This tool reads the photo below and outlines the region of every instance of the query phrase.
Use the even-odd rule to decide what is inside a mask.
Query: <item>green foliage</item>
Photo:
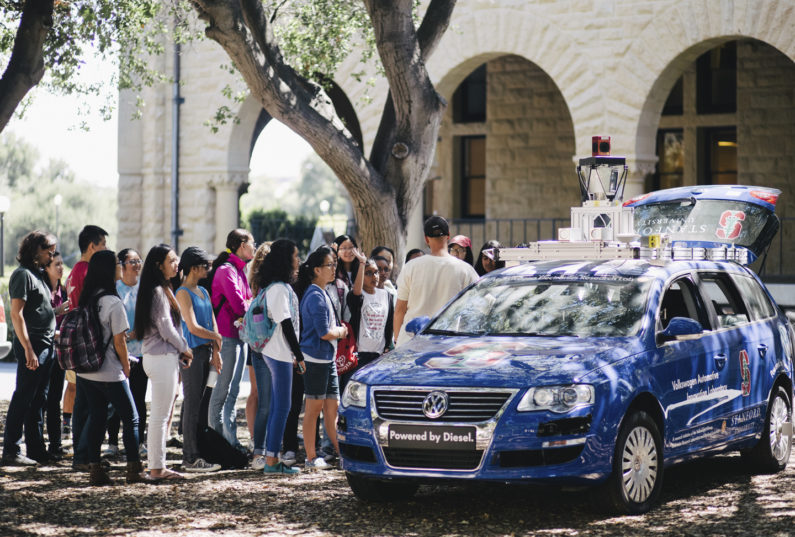
[[[0,137],[0,192],[11,198],[11,207],[4,217],[5,239],[5,260],[7,265],[14,265],[14,260],[19,242],[24,235],[35,229],[56,233],[56,208],[54,200],[57,193],[63,197],[58,212],[58,230],[59,248],[67,265],[72,266],[79,258],[77,235],[84,225],[91,223],[101,226],[110,233],[112,247],[116,232],[116,190],[112,188],[103,188],[78,182],[73,173],[63,161],[54,160],[42,165],[37,152],[30,144],[18,139],[12,133],[2,133]],[[87,215],[91,215],[91,220],[87,221]]]
[[[302,216],[290,217],[285,211],[278,209],[267,211],[258,209],[251,212],[248,216],[247,228],[251,230],[256,242],[271,241],[280,238],[287,238],[292,240],[297,244],[299,252],[302,256],[308,253],[315,227],[316,219]]]

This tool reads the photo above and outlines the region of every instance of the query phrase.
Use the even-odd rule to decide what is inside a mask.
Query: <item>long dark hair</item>
[[[239,228],[231,231],[227,236],[225,245],[226,249],[218,255],[212,263],[212,267],[206,279],[199,282],[199,284],[208,290],[212,290],[212,282],[218,268],[222,265],[227,262],[232,253],[236,252],[239,247],[244,243],[253,238],[252,234],[246,229]]]
[[[314,269],[322,265],[327,256],[333,256],[335,252],[328,246],[322,245],[309,255],[305,262],[300,265],[297,281],[294,287],[299,298],[302,298],[305,292],[312,283],[314,276]]]
[[[502,246],[500,242],[496,240],[490,240],[483,244],[475,264],[474,267],[476,271],[479,276],[483,276],[486,272],[484,268],[482,263],[483,251],[494,248],[501,248]],[[497,262],[495,270],[499,268],[503,268],[505,265],[504,261]]]
[[[136,304],[134,322],[134,338],[142,341],[146,329],[153,326],[151,308],[156,287],[166,287],[170,285],[160,267],[165,261],[168,255],[173,249],[167,244],[159,244],[151,248],[146,256],[139,281],[139,289]],[[172,310],[175,306],[171,304]]]
[[[258,290],[263,290],[269,285],[274,282],[292,283],[293,279],[293,257],[297,248],[296,244],[292,241],[288,239],[278,239],[271,244],[269,253],[265,257],[254,276]]]
[[[79,307],[88,307],[95,304],[99,297],[109,295],[118,296],[115,283],[116,267],[118,263],[115,251],[103,250],[94,253],[89,261],[86,276],[83,283],[83,287],[78,302]]]
[[[337,265],[335,274],[336,278],[344,281],[347,285],[352,287],[358,274],[359,261],[355,256],[351,264],[350,278],[339,253],[339,247],[346,241],[350,241],[355,248],[358,248],[358,244],[352,236],[344,234],[335,238],[334,242],[337,246],[337,251],[336,255],[337,259]]]
[[[29,269],[35,269],[35,262],[39,253],[39,249],[46,249],[56,242],[55,236],[49,233],[36,230],[30,232],[24,236],[20,243],[18,254],[16,258],[20,265]]]

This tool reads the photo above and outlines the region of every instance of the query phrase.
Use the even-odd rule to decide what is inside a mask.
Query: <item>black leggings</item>
[[[293,370],[293,378],[291,398],[291,405],[287,420],[283,437],[283,447],[284,451],[298,451],[298,441],[297,432],[298,424],[303,402],[304,386],[303,375],[298,374],[295,368]]]

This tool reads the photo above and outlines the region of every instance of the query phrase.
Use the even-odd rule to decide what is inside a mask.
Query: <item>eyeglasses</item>
[[[374,276],[378,274],[378,271],[374,271],[370,270],[372,271],[365,271],[364,275],[365,274],[367,276]]]
[[[328,263],[326,264],[321,264],[320,267],[325,267],[332,268],[336,267],[336,263]]]
[[[340,251],[351,251],[355,249],[355,248],[351,246],[352,247],[341,247],[337,249]]]
[[[133,267],[137,267],[142,265],[144,261],[138,260],[130,260],[132,261],[127,261],[120,263],[123,265],[129,265]]]

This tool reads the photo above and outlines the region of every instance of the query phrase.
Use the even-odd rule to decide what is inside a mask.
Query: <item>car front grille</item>
[[[477,468],[482,457],[483,451],[479,450],[466,451],[452,450],[420,449],[388,448],[384,448],[384,455],[388,464],[393,467],[445,469],[454,470],[471,470]]]
[[[510,398],[513,392],[508,391],[446,390],[442,389],[436,390],[431,389],[419,390],[397,390],[375,389],[374,394],[377,412],[379,416],[385,419],[427,422],[443,422],[474,423],[486,421],[494,417]],[[433,391],[445,391],[449,398],[449,404],[446,412],[438,418],[432,420],[423,414],[423,402],[426,396]]]

